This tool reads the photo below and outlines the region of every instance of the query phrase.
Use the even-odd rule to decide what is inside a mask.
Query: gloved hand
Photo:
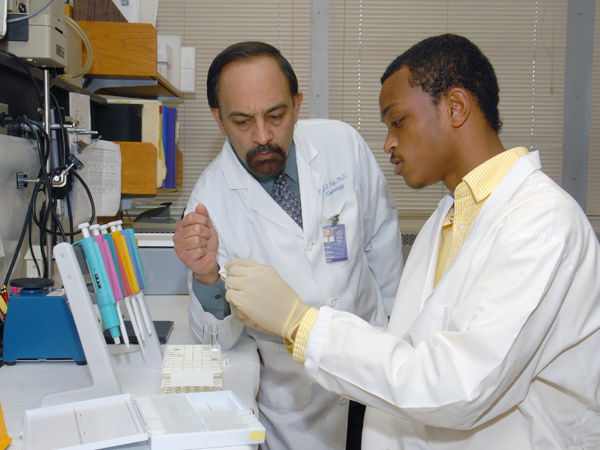
[[[228,304],[230,305],[231,313],[233,316],[235,321],[243,326],[247,326],[264,333],[273,335],[273,334],[261,327],[253,321],[246,315],[238,309],[232,304]],[[278,336],[280,335],[275,335]]]
[[[234,259],[226,263],[227,277],[225,283],[227,300],[231,305],[232,310],[236,315],[236,320],[243,324],[267,333],[283,337],[292,341],[292,334],[300,324],[304,315],[310,308],[301,301],[293,289],[283,280],[274,268],[245,259]]]

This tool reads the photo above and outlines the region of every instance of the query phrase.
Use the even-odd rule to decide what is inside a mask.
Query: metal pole
[[[48,70],[44,70],[44,120],[45,130],[50,140],[51,133],[50,128],[51,128],[50,95],[50,75]],[[46,241],[48,264],[48,278],[53,279],[53,272],[52,255],[53,249],[52,240],[53,236],[50,233],[47,237]],[[52,155],[49,155],[46,165],[46,170],[49,175],[52,170],[51,163],[52,159]],[[53,186],[47,186],[49,191]],[[52,217],[50,214],[50,223],[52,223]],[[41,241],[40,246],[44,244]],[[48,224],[44,223],[44,227]]]

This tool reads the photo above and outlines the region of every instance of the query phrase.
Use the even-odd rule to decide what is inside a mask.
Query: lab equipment
[[[106,269],[114,299],[117,312],[120,322],[119,327],[123,341],[128,349],[129,347],[129,341],[123,317],[120,306],[119,301],[123,299],[122,289],[116,271],[108,241],[106,241],[99,231],[100,225],[95,224],[89,227],[95,241],[99,247],[104,265]]]
[[[89,223],[78,224],[78,228],[82,231],[83,237],[79,242],[83,249],[90,273],[96,292],[96,301],[105,327],[110,330],[112,336],[117,344],[120,343],[120,333],[119,328],[121,321],[118,314],[114,298],[111,291],[99,246],[94,240],[89,231]]]
[[[39,361],[72,360],[81,365],[86,363],[86,358],[79,338],[74,320],[63,290],[55,290],[51,292],[45,290],[54,284],[52,280],[40,278],[12,279],[11,284],[21,289],[18,294],[11,296],[10,303],[10,311],[5,322],[4,337],[3,360],[8,365],[12,365],[19,361]]]
[[[118,237],[121,243],[119,247],[125,258],[128,271],[128,275],[132,285],[133,296],[131,300],[134,310],[138,327],[145,326],[149,335],[152,335],[152,325],[144,296],[142,291],[145,287],[145,282],[141,268],[140,260],[134,233],[132,229],[122,229],[121,220],[109,223],[113,237]]]
[[[182,450],[260,444],[265,440],[265,429],[252,412],[230,391],[220,391],[143,397],[136,398],[130,394],[115,396],[25,411],[24,450],[57,449],[61,448],[80,449],[100,449],[147,441],[151,450]],[[80,432],[85,427],[85,433]]]
[[[162,394],[184,393],[214,391],[222,389],[222,371],[220,346],[214,345],[167,345],[161,370],[163,376],[161,386]]]
[[[41,399],[41,404],[45,406],[117,395],[122,394],[122,389],[101,330],[99,322],[93,307],[87,286],[82,274],[82,270],[73,246],[65,241],[54,246],[54,256],[63,281],[65,291],[70,301],[70,306],[82,346],[87,357],[88,365],[92,382],[91,386],[72,390],[47,394]]]
[[[140,332],[136,318],[132,307],[130,298],[133,292],[125,268],[124,259],[125,255],[119,250],[122,245],[119,235],[114,236],[107,232],[107,226],[104,225],[100,227],[101,234],[103,234],[109,246],[117,274],[121,291],[125,301],[126,308],[128,312],[137,341],[141,343],[144,338]],[[140,347],[140,352],[144,352],[143,347]]]
[[[34,18],[32,13],[27,21],[23,20],[24,33],[27,33],[27,39],[13,40],[5,39],[0,42],[0,49],[13,53],[34,65],[44,67],[65,67],[67,63],[67,32],[64,10],[64,0],[53,0],[48,7],[41,10]],[[31,11],[36,11],[42,8],[47,4],[47,0],[30,0]],[[25,15],[14,14],[9,20],[13,20]]]
[[[122,268],[122,281],[124,289],[126,292],[125,302],[134,330],[139,330],[135,333],[138,338],[138,342],[145,340],[144,334],[140,331],[143,321],[140,310],[134,295],[138,290],[137,280],[134,271],[127,246],[123,236],[120,230],[120,224],[117,222],[110,222],[109,225],[111,231],[110,235],[112,236],[115,246],[115,250],[118,254]]]
[[[108,223],[112,233],[108,233],[106,226],[92,228],[101,235],[93,237],[99,240],[102,238],[104,243],[108,248],[105,252],[109,265],[114,264],[114,272],[113,281],[118,300],[123,295],[134,333],[137,339],[139,352],[135,351],[122,353],[116,352],[112,358],[115,364],[122,366],[133,367],[160,368],[163,360],[163,353],[141,290],[145,286],[142,268],[136,253],[137,248],[132,230],[121,230],[121,221]]]

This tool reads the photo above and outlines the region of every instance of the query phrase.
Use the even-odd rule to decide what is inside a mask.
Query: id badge
[[[348,257],[345,229],[345,224],[337,224],[335,225],[329,225],[323,226],[322,231],[326,263],[331,263],[347,261]]]

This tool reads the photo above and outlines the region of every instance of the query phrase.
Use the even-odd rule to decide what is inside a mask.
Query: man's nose
[[[390,133],[388,132],[386,139],[384,143],[384,151],[387,153],[392,154],[397,147],[398,146],[398,142],[396,138]]]
[[[271,129],[269,125],[263,120],[257,120],[255,123],[255,127],[253,137],[255,143],[259,145],[265,145],[271,142],[273,138],[273,134]]]

